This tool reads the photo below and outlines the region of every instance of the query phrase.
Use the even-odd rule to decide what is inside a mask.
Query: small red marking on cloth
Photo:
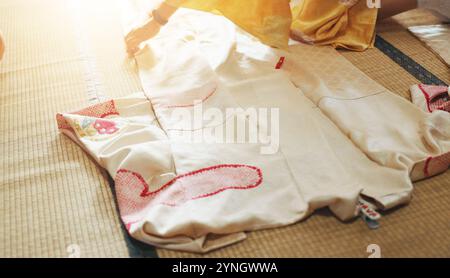
[[[175,105],[171,105],[164,107],[167,108],[179,108],[194,107],[195,105],[195,103],[191,103],[193,104],[187,104]],[[202,99],[201,99],[200,103],[203,103],[213,95],[217,90],[217,88],[214,89],[214,90],[210,92],[207,96]]]
[[[425,97],[427,106],[428,112],[432,112],[430,106],[430,97],[422,85],[423,84],[419,84],[418,86],[420,90],[421,90]]]
[[[275,69],[281,69],[281,68],[283,65],[285,61],[285,57],[283,55],[279,60],[275,67]]]
[[[432,160],[432,157],[428,157],[425,162],[424,169],[424,174],[427,178],[429,176],[429,172],[428,170],[430,161]]]

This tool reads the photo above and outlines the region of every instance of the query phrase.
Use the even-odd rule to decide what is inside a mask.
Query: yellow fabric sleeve
[[[274,47],[283,48],[287,47],[291,31],[294,38],[304,42],[319,45],[330,45],[345,48],[352,50],[361,51],[373,46],[378,9],[367,7],[365,0],[303,0],[291,11],[290,0],[165,0],[167,4],[178,7],[183,7],[222,14],[243,29],[256,37],[266,44]]]
[[[291,28],[294,37],[305,42],[318,45],[330,45],[357,51],[362,51],[373,46],[378,9],[368,7],[365,0],[350,0],[346,1],[338,0],[303,0],[298,6],[293,9],[293,20]]]
[[[287,47],[289,39],[291,22],[292,22],[291,11],[289,4],[290,0],[165,0],[166,3],[173,6],[190,8],[205,11],[219,13],[226,17],[243,29],[256,37],[266,44],[274,47],[283,48]]]

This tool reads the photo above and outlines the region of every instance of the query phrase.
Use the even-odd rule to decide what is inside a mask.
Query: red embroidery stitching
[[[93,105],[81,110],[69,113],[69,114],[73,114],[91,117],[98,118],[104,118],[108,116],[115,115],[120,115],[116,108],[114,100],[110,100],[105,102]],[[65,119],[63,115],[58,113],[56,116],[57,123],[59,129],[66,129],[70,130],[72,129]]]
[[[281,69],[282,65],[284,64],[285,58],[283,55],[279,60],[275,67],[275,69]]]
[[[430,98],[428,94],[423,87],[422,84],[419,84],[418,86],[419,88],[422,92],[424,94],[427,106],[428,113],[429,112],[431,112],[430,105]]]
[[[196,105],[193,103],[191,104],[171,105],[164,107],[167,108],[180,108],[193,107]],[[199,101],[202,103],[203,103],[208,99],[217,91],[217,87],[212,91],[211,91],[208,95]]]
[[[426,177],[429,176],[429,172],[428,170],[429,164],[432,158],[433,157],[428,157],[425,162],[424,167],[424,174]]]
[[[146,208],[155,205],[160,204],[174,207],[185,203],[189,201],[213,196],[227,190],[232,189],[239,190],[256,188],[261,184],[263,179],[261,170],[256,167],[248,165],[230,164],[225,164],[205,168],[177,176],[165,184],[155,191],[150,191],[150,187],[143,177],[138,173],[123,169],[118,170],[115,178],[116,186],[116,192],[122,219],[126,225],[137,222],[145,216]]]

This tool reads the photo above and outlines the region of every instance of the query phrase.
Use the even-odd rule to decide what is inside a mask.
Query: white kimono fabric
[[[361,195],[369,199],[382,210],[409,202],[413,188],[411,181],[435,175],[448,169],[450,145],[450,115],[443,111],[425,112],[372,81],[331,48],[295,44],[285,51],[271,49],[239,31],[224,18],[199,12],[183,10],[178,12],[157,37],[151,40],[137,58],[144,92],[99,104],[74,113],[62,113],[57,116],[59,128],[88,152],[114,179],[120,214],[130,234],[137,239],[159,247],[194,252],[206,252],[245,239],[245,231],[277,227],[292,224],[306,217],[318,208],[327,207],[342,221],[358,216],[358,201]],[[231,122],[248,127],[248,135],[256,135],[257,141],[249,142],[234,134],[230,135],[227,126]],[[205,111],[223,112],[230,108],[241,108],[222,118],[204,115],[208,120],[197,121],[194,114],[201,108]],[[269,111],[271,121],[256,120],[247,111]],[[199,132],[202,136],[200,141],[192,140]],[[193,126],[187,114],[192,114]]]

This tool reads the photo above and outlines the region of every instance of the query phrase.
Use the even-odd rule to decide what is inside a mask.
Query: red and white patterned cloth
[[[417,85],[413,85],[410,89],[412,102],[424,111],[427,112],[431,112],[439,110],[450,112],[450,87],[446,86],[439,86],[431,85],[419,84]]]

